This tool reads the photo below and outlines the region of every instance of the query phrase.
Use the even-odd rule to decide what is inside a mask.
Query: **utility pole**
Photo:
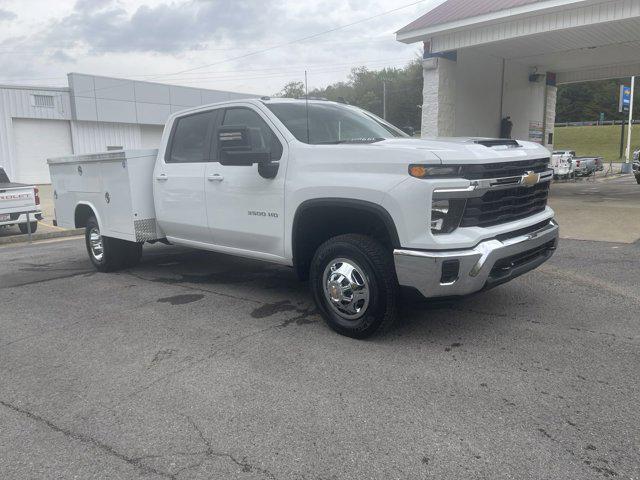
[[[631,92],[629,112],[628,128],[627,141],[626,153],[625,158],[625,163],[629,164],[631,156],[631,143],[633,120],[634,97],[635,83],[635,76],[631,76]]]
[[[621,123],[621,133],[620,144],[619,159],[622,159],[624,156],[624,148],[625,132],[625,128],[626,124],[625,123],[625,119],[623,119]]]
[[[387,87],[386,81],[383,80],[383,119],[387,120],[387,90],[386,85]]]

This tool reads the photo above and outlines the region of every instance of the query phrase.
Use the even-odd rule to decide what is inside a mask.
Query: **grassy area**
[[[556,126],[554,136],[554,149],[565,150],[575,150],[578,156],[602,156],[608,161],[617,161],[619,157],[621,126],[608,126],[557,127]],[[634,131],[632,149],[640,147],[640,126],[634,126]],[[625,149],[626,147],[626,126],[625,128]]]

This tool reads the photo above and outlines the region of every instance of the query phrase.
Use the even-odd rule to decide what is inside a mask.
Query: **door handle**
[[[165,174],[163,173],[157,176],[156,175],[156,180],[160,181],[164,181],[168,180],[168,176]]]
[[[222,175],[218,174],[211,174],[208,176],[208,180],[211,181],[215,181],[219,182],[225,179],[224,178]]]

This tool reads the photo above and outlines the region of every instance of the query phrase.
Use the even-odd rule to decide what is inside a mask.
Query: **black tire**
[[[635,176],[636,181],[639,185],[640,183],[640,174],[636,175]]]
[[[90,260],[96,269],[101,273],[112,272],[135,266],[138,262],[141,255],[142,245],[138,243],[123,240],[110,237],[100,236],[102,247],[102,256],[94,254],[91,243],[91,236],[93,231],[99,233],[99,227],[96,219],[93,216],[88,219],[85,230],[85,240],[87,252]]]
[[[357,234],[348,234],[332,238],[320,246],[313,257],[310,270],[310,284],[316,305],[330,328],[343,335],[354,338],[363,339],[388,330],[397,319],[399,288],[396,276],[392,253],[379,242],[370,237]],[[338,313],[339,307],[329,299],[329,286],[325,291],[325,286],[330,278],[330,264],[339,259],[347,260],[357,267],[357,271],[361,270],[365,277],[364,281],[368,292],[368,303],[358,314],[359,318],[349,319]],[[329,275],[326,279],[325,272]]]
[[[28,232],[27,223],[20,223],[22,224],[18,224],[20,230],[22,234],[28,234]],[[36,222],[28,222],[30,223],[31,233],[35,233],[37,229],[38,224],[37,220]]]

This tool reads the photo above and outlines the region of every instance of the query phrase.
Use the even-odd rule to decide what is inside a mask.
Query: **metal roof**
[[[412,22],[398,31],[399,34],[415,30],[444,24],[504,10],[540,2],[541,0],[447,0],[416,20]]]

